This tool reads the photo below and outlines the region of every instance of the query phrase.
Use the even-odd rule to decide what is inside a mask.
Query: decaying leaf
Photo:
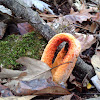
[[[98,27],[97,23],[95,22],[94,21],[91,25],[90,30],[90,32],[95,33]]]
[[[0,93],[1,97],[4,97],[13,96],[12,92],[11,92],[10,88],[9,88],[6,86],[4,86],[0,84]]]
[[[18,59],[17,62],[24,65],[25,67],[26,65],[26,70],[24,71],[13,70],[2,68],[0,74],[0,78],[10,78],[15,79],[15,78],[18,80],[13,80],[6,84],[6,86],[9,86],[11,88],[10,86],[13,86],[16,82],[17,84],[19,80],[28,81],[35,79],[38,79],[36,78],[41,79],[47,79],[51,77],[52,77],[51,70],[50,72],[50,67],[46,64],[44,62],[40,61],[27,57],[22,57]]]
[[[58,16],[50,14],[45,14],[43,13],[38,15],[40,15],[41,18],[42,16],[42,19],[48,21],[46,22],[51,22],[55,19],[59,17]]]
[[[84,4],[83,3],[79,12],[74,12],[74,11],[71,11],[70,15],[68,16],[69,19],[72,19],[72,21],[75,23],[76,21],[79,21],[81,24],[83,21],[87,21],[87,19],[89,19],[95,16],[95,15],[91,15],[89,12],[92,12],[94,8],[90,8],[88,10]],[[66,16],[66,18],[68,17]],[[70,9],[73,10],[73,9]],[[70,17],[69,17],[70,16]]]
[[[3,68],[1,68],[0,76],[1,80],[3,78],[13,78],[11,79],[16,78],[20,75],[20,74],[24,72],[25,71],[14,70]]]
[[[91,79],[94,85],[99,92],[100,92],[100,80],[97,75],[96,75],[91,78]]]
[[[1,97],[0,100],[30,100],[35,97],[37,96],[35,95],[31,95],[29,96],[23,96],[19,97],[17,96],[5,97]]]
[[[72,94],[59,97],[60,98],[53,99],[56,100],[82,100],[82,98],[77,95],[76,96],[73,92]]]
[[[13,80],[9,82],[6,84],[5,85],[9,87],[13,92],[13,94],[18,95],[16,96],[21,95],[29,95],[34,94],[38,95],[47,94],[60,95],[71,94],[68,91],[52,81],[52,77],[49,66],[44,63],[45,62],[40,61],[27,57],[22,57],[18,59],[17,62],[24,65],[27,69],[23,72],[24,73],[26,74],[23,74],[21,72],[20,76],[19,79],[15,80]],[[22,77],[21,75],[22,74]]]
[[[50,67],[46,64],[44,62],[40,61],[27,57],[22,57],[18,59],[17,62],[21,64],[22,64],[28,68],[24,71],[14,70],[2,68],[0,74],[0,78],[19,78],[23,80],[28,80],[29,81],[30,80],[38,77],[39,78],[43,78],[48,79],[46,78],[52,77],[51,70],[50,72]]]
[[[38,95],[44,95],[48,94],[57,95],[65,95],[70,94],[70,92],[64,88],[63,88],[57,84],[52,81],[52,78],[48,78],[50,79],[36,79],[29,81],[15,81],[13,80],[11,85],[11,82],[7,84],[6,85],[12,90],[13,94],[18,96],[25,95],[33,95],[31,94]],[[17,82],[17,84],[15,83],[13,82]]]
[[[27,57],[22,57],[18,59],[17,62],[23,65],[27,68],[24,72],[25,72],[28,74],[21,79],[21,80],[25,81],[23,80],[28,80],[28,81],[33,79],[40,78],[44,79],[42,78],[47,79],[51,77],[52,77],[51,70],[50,72],[50,67],[48,65],[41,61]]]
[[[46,64],[44,62],[40,61],[27,57],[22,57],[20,58],[16,61],[24,65],[24,67],[25,65],[27,69],[24,71],[14,70],[2,68],[1,67],[0,78],[9,78],[14,79],[10,81],[5,84],[7,86],[11,89],[13,90],[18,84],[20,80],[25,81],[29,81],[35,79],[47,79],[51,77],[52,77],[51,70],[50,72],[50,67]],[[15,80],[16,79],[18,80]]]
[[[96,23],[100,24],[100,12],[98,12],[95,17],[92,17],[92,20],[98,22]]]
[[[18,23],[17,25],[19,30],[21,34],[21,35],[26,34],[26,33],[34,31],[34,29],[29,23],[25,22],[26,23]]]
[[[80,12],[74,12],[69,15],[67,15],[65,16],[66,20],[70,20],[72,23],[76,23],[74,22],[79,21],[81,24],[83,21],[87,21],[87,19],[91,19],[90,18],[95,16],[93,14],[92,16],[89,12],[94,10],[92,9],[86,9],[85,7],[81,9]]]
[[[97,50],[96,54],[92,56],[91,61],[92,64],[99,79],[100,79],[100,47],[98,47]]]
[[[74,94],[72,94],[68,95],[62,96],[59,98],[53,99],[56,100],[71,100],[71,99],[73,95]]]
[[[91,47],[91,45],[95,43],[96,42],[96,38],[92,35],[87,35],[79,33],[75,33],[74,36],[80,41],[81,45],[81,52],[82,52]]]
[[[13,89],[13,93],[16,95],[29,95],[33,94],[37,91],[41,90],[45,88],[55,86],[59,86],[57,84],[52,81],[52,79],[47,79],[49,80],[45,79],[33,79],[35,80],[27,81],[19,81],[18,85],[14,88]]]
[[[49,95],[47,94],[56,95],[67,95],[71,93],[67,90],[68,89],[63,88],[60,86],[51,86],[53,87],[48,87],[36,92],[36,93],[33,94],[40,95]]]

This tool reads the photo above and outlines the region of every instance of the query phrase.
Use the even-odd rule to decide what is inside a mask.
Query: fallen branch
[[[83,61],[79,56],[75,66],[76,65],[73,72],[78,74],[76,74],[82,79],[86,76],[86,74],[88,74],[88,78],[90,78],[95,75],[95,72],[93,68],[91,65],[89,65]],[[77,72],[78,72],[78,73]]]
[[[57,33],[53,31],[43,20],[43,19],[40,18],[39,14],[31,9],[32,8],[27,7],[27,5],[20,0],[21,1],[17,0],[0,0],[0,4],[2,4],[10,9],[16,17],[20,18],[26,21],[32,25],[35,29],[39,31],[39,33],[43,35],[45,39],[46,38],[48,40],[49,40]]]

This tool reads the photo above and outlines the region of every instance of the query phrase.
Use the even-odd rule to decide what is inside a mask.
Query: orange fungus
[[[72,35],[68,33],[62,33],[55,35],[48,43],[43,53],[41,60],[42,61],[49,65],[49,67],[54,68],[52,67],[58,66],[59,67],[55,67],[57,68],[52,69],[53,80],[59,84],[64,83],[66,82],[70,75],[74,67],[77,60],[77,56],[78,57],[81,50],[80,42]],[[58,46],[63,42],[64,42],[64,41],[68,43],[69,47],[68,45],[68,51],[66,51],[64,47],[61,50],[57,55],[57,58],[56,56],[55,60],[53,64],[52,61],[54,57],[54,55]],[[65,63],[67,62],[73,62],[71,63]],[[61,63],[62,65],[60,65]],[[61,66],[59,66],[57,65],[59,65]]]

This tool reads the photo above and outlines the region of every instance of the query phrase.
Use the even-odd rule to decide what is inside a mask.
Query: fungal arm
[[[77,60],[77,56],[78,57],[81,50],[81,47],[79,41],[72,35],[68,33],[62,33],[55,35],[48,43],[48,44],[45,49],[43,54],[41,60],[42,61],[48,64],[50,68],[51,67],[52,68],[58,65],[62,64],[62,65],[53,69],[52,70],[53,80],[59,84],[64,83],[66,82],[72,71],[74,67]],[[68,50],[67,52],[63,47],[61,50],[58,54],[56,58],[55,59],[54,63],[52,65],[52,61],[54,57],[55,52],[58,46],[63,42],[65,41],[68,42],[69,45]],[[70,61],[73,63],[67,63],[65,62],[69,62]],[[67,64],[64,64],[65,63]]]

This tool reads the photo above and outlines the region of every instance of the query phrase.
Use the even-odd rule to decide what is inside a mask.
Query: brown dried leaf
[[[95,21],[100,24],[100,12],[96,13],[96,16],[92,17],[92,20]]]
[[[22,35],[27,33],[30,32],[34,31],[34,29],[29,23],[25,22],[26,23],[21,23],[17,24],[18,27],[20,32]]]
[[[91,61],[92,64],[99,79],[100,79],[100,51],[100,47],[98,47],[99,50],[97,51],[95,55],[92,56]]]
[[[35,95],[31,95],[29,96],[22,96],[20,97],[16,96],[6,97],[2,98],[4,97],[1,97],[0,100],[30,100],[35,97],[37,96]]]
[[[90,30],[90,32],[95,33],[98,27],[97,23],[95,22],[94,21],[91,25]]]
[[[0,93],[1,97],[4,97],[13,96],[13,95],[9,88],[0,84]]]
[[[59,98],[53,99],[56,100],[82,100],[82,98],[77,95],[73,93],[72,94],[63,96]]]
[[[22,77],[23,82],[24,80],[28,80],[28,81],[33,79],[36,78],[34,79],[38,78],[42,78],[47,79],[50,77],[52,77],[51,70],[50,72],[50,67],[48,65],[41,61],[27,57],[22,57],[18,59],[17,62],[27,67],[27,68],[24,72],[28,73],[27,74],[26,76]]]
[[[47,79],[51,77],[52,77],[51,70],[50,72],[50,67],[48,65],[41,61],[37,60],[27,57],[22,57],[18,59],[17,62],[24,65],[24,67],[25,65],[27,69],[24,71],[18,71],[17,78],[17,80],[12,80],[6,84],[4,85],[8,86],[11,90],[14,90],[18,84],[20,80],[25,81],[29,81],[35,79]],[[14,75],[12,74],[13,72],[16,76],[16,71],[11,70],[10,73],[11,71],[11,75]],[[6,71],[5,75],[8,75]]]
[[[79,33],[75,33],[74,36],[80,41],[81,45],[81,52],[82,52],[91,47],[91,45],[95,43],[96,42],[96,38],[92,35],[87,35]]]
[[[55,95],[67,95],[71,93],[66,89],[65,89],[60,86],[51,86],[53,87],[48,87],[36,92],[36,93],[33,94],[39,95],[43,95],[47,94],[48,96],[48,94]]]
[[[59,98],[53,99],[56,100],[71,100],[71,99],[73,96],[73,94],[68,95],[62,96]]]
[[[1,68],[0,77],[1,78],[16,78],[17,76],[17,79],[19,75],[25,71],[14,70],[3,68]]]
[[[47,20],[47,22],[51,22],[57,18],[58,18],[58,16],[50,14],[46,14],[42,13],[38,15],[40,15],[40,18],[41,16],[43,20]]]
[[[84,21],[87,21],[87,19],[91,19],[90,18],[95,16],[93,14],[92,16],[89,12],[93,11],[93,8],[86,9],[85,5],[83,4],[81,8],[80,12],[74,12],[72,8],[70,14],[71,15],[67,15],[65,16],[67,21],[68,19],[70,21],[71,20],[74,24],[77,20],[78,21],[81,23]]]
[[[81,15],[75,14],[77,15],[67,15],[65,16],[66,20],[69,20],[69,22],[73,23],[77,23],[75,22],[78,21],[81,23],[84,21],[87,21],[88,18],[89,20],[92,16]]]
[[[60,94],[64,95],[65,94],[69,94],[69,92],[65,89],[61,87],[55,83],[53,82],[51,78],[47,79],[36,79],[29,81],[21,81],[19,82],[17,87],[13,89],[13,93],[18,96],[21,95],[29,95],[34,94],[39,95],[48,94],[52,94],[56,95],[54,94],[60,95]]]

